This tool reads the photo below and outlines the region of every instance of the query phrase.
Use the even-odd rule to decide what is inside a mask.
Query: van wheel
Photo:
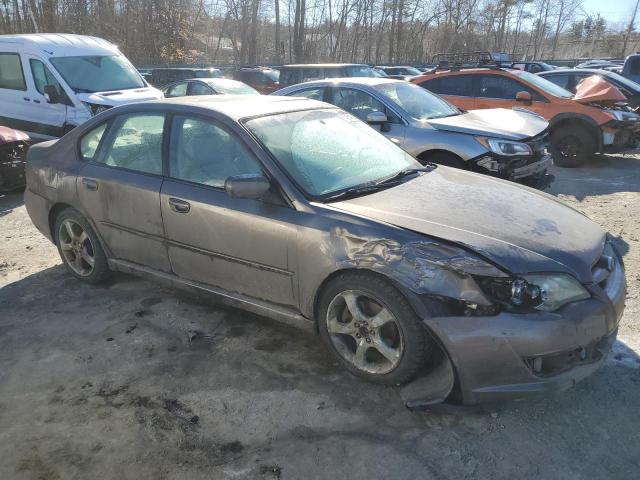
[[[106,255],[95,233],[85,218],[74,209],[66,208],[56,218],[54,229],[55,241],[60,255],[67,270],[76,278],[92,284],[97,284],[106,281],[111,275],[108,265]]]
[[[585,127],[575,126],[569,126],[555,129],[551,136],[551,151],[555,165],[567,168],[573,168],[581,166],[594,155],[596,147],[594,140]]]
[[[441,152],[434,152],[432,153],[426,152],[418,156],[419,162],[424,165],[429,162],[454,168],[463,169],[468,169],[468,165],[461,158],[454,154],[449,152],[439,151]]]
[[[324,290],[320,298],[317,320],[320,336],[335,358],[351,373],[373,382],[389,385],[401,385],[413,379],[424,366],[433,350],[433,341],[404,296],[391,284],[379,276],[362,272],[349,272],[337,276]]]

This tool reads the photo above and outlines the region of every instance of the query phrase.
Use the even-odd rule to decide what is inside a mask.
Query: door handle
[[[172,210],[177,213],[188,213],[190,210],[190,204],[186,201],[175,198],[169,198],[168,202],[171,209]]]
[[[89,190],[90,190],[94,191],[98,189],[98,182],[92,179],[86,178],[82,178],[82,184]]]

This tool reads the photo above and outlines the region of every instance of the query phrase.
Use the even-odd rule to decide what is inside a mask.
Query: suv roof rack
[[[432,59],[432,63],[437,65],[435,70],[440,70],[444,69],[451,70],[458,70],[472,68],[479,68],[502,69],[501,63],[495,60],[490,52],[486,51],[477,51],[475,52],[441,53],[435,54]]]

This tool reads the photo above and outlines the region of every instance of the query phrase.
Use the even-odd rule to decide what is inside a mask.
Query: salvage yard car
[[[216,79],[189,79],[175,82],[166,86],[162,90],[166,98],[185,96],[226,94],[241,95],[260,95],[258,91],[242,82],[234,80],[222,78]]]
[[[385,78],[353,78],[309,82],[285,88],[273,94],[311,98],[334,104],[373,126],[423,164],[430,162],[489,174],[539,187],[545,187],[553,177],[546,172],[552,164],[552,158],[545,153],[548,142],[547,122],[537,116],[512,110],[498,109],[463,112],[443,99],[415,85],[404,81]]]
[[[467,110],[490,108],[514,108],[533,112],[545,118],[550,124],[551,151],[556,165],[564,167],[579,167],[597,152],[618,151],[636,148],[636,134],[640,128],[640,117],[634,114],[628,115],[611,106],[604,107],[587,96],[575,100],[572,93],[537,75],[525,71],[488,67],[482,68],[462,68],[440,69],[432,73],[415,78],[411,81],[433,92],[441,95],[459,108]]]
[[[24,187],[25,183],[25,173],[26,153],[29,146],[30,140],[29,136],[23,132],[0,126],[0,193],[9,192]]]
[[[68,34],[45,34],[35,33],[20,35],[0,35],[0,122],[5,126],[25,131],[33,140],[42,140],[60,137],[93,116],[116,105],[162,98],[162,93],[148,84],[115,45],[101,38]]]
[[[261,314],[313,326],[335,359],[351,373],[374,382],[399,386],[407,406],[453,399],[468,403],[516,397],[569,387],[601,367],[615,337],[624,306],[626,284],[621,259],[608,235],[589,219],[546,194],[509,182],[433,164],[423,165],[357,118],[329,104],[301,98],[222,95],[178,98],[119,107],[103,113],[58,141],[33,145],[28,154],[25,205],[35,226],[56,244],[69,274],[90,284],[105,281],[112,271],[135,273],[203,292]]]

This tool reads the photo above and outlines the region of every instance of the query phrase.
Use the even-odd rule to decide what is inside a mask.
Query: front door
[[[295,305],[295,279],[289,255],[289,246],[296,233],[296,227],[292,220],[295,210],[278,201],[231,198],[224,190],[225,180],[232,175],[262,172],[261,164],[243,142],[231,129],[219,122],[192,117],[175,115],[171,129],[169,164],[169,177],[162,183],[161,206],[170,260],[175,274],[185,279],[220,288],[232,292],[285,305]]]
[[[67,105],[65,104],[66,94],[62,87],[48,67],[39,59],[35,57],[26,57],[25,68],[25,72],[27,72],[27,82],[29,86],[29,100],[25,105],[31,113],[31,117],[37,119],[44,129],[58,129],[56,137],[64,134],[64,126],[66,121],[67,111]],[[56,88],[60,97],[60,101],[56,103],[49,103],[45,97],[45,86],[52,86]]]
[[[165,114],[142,112],[118,116],[108,124],[102,124],[83,136],[80,143],[80,153],[87,163],[80,172],[77,186],[80,203],[86,216],[92,220],[114,258],[131,262],[165,272],[171,271],[164,240],[164,233],[160,207],[160,191],[163,180],[162,171],[162,144]]]

